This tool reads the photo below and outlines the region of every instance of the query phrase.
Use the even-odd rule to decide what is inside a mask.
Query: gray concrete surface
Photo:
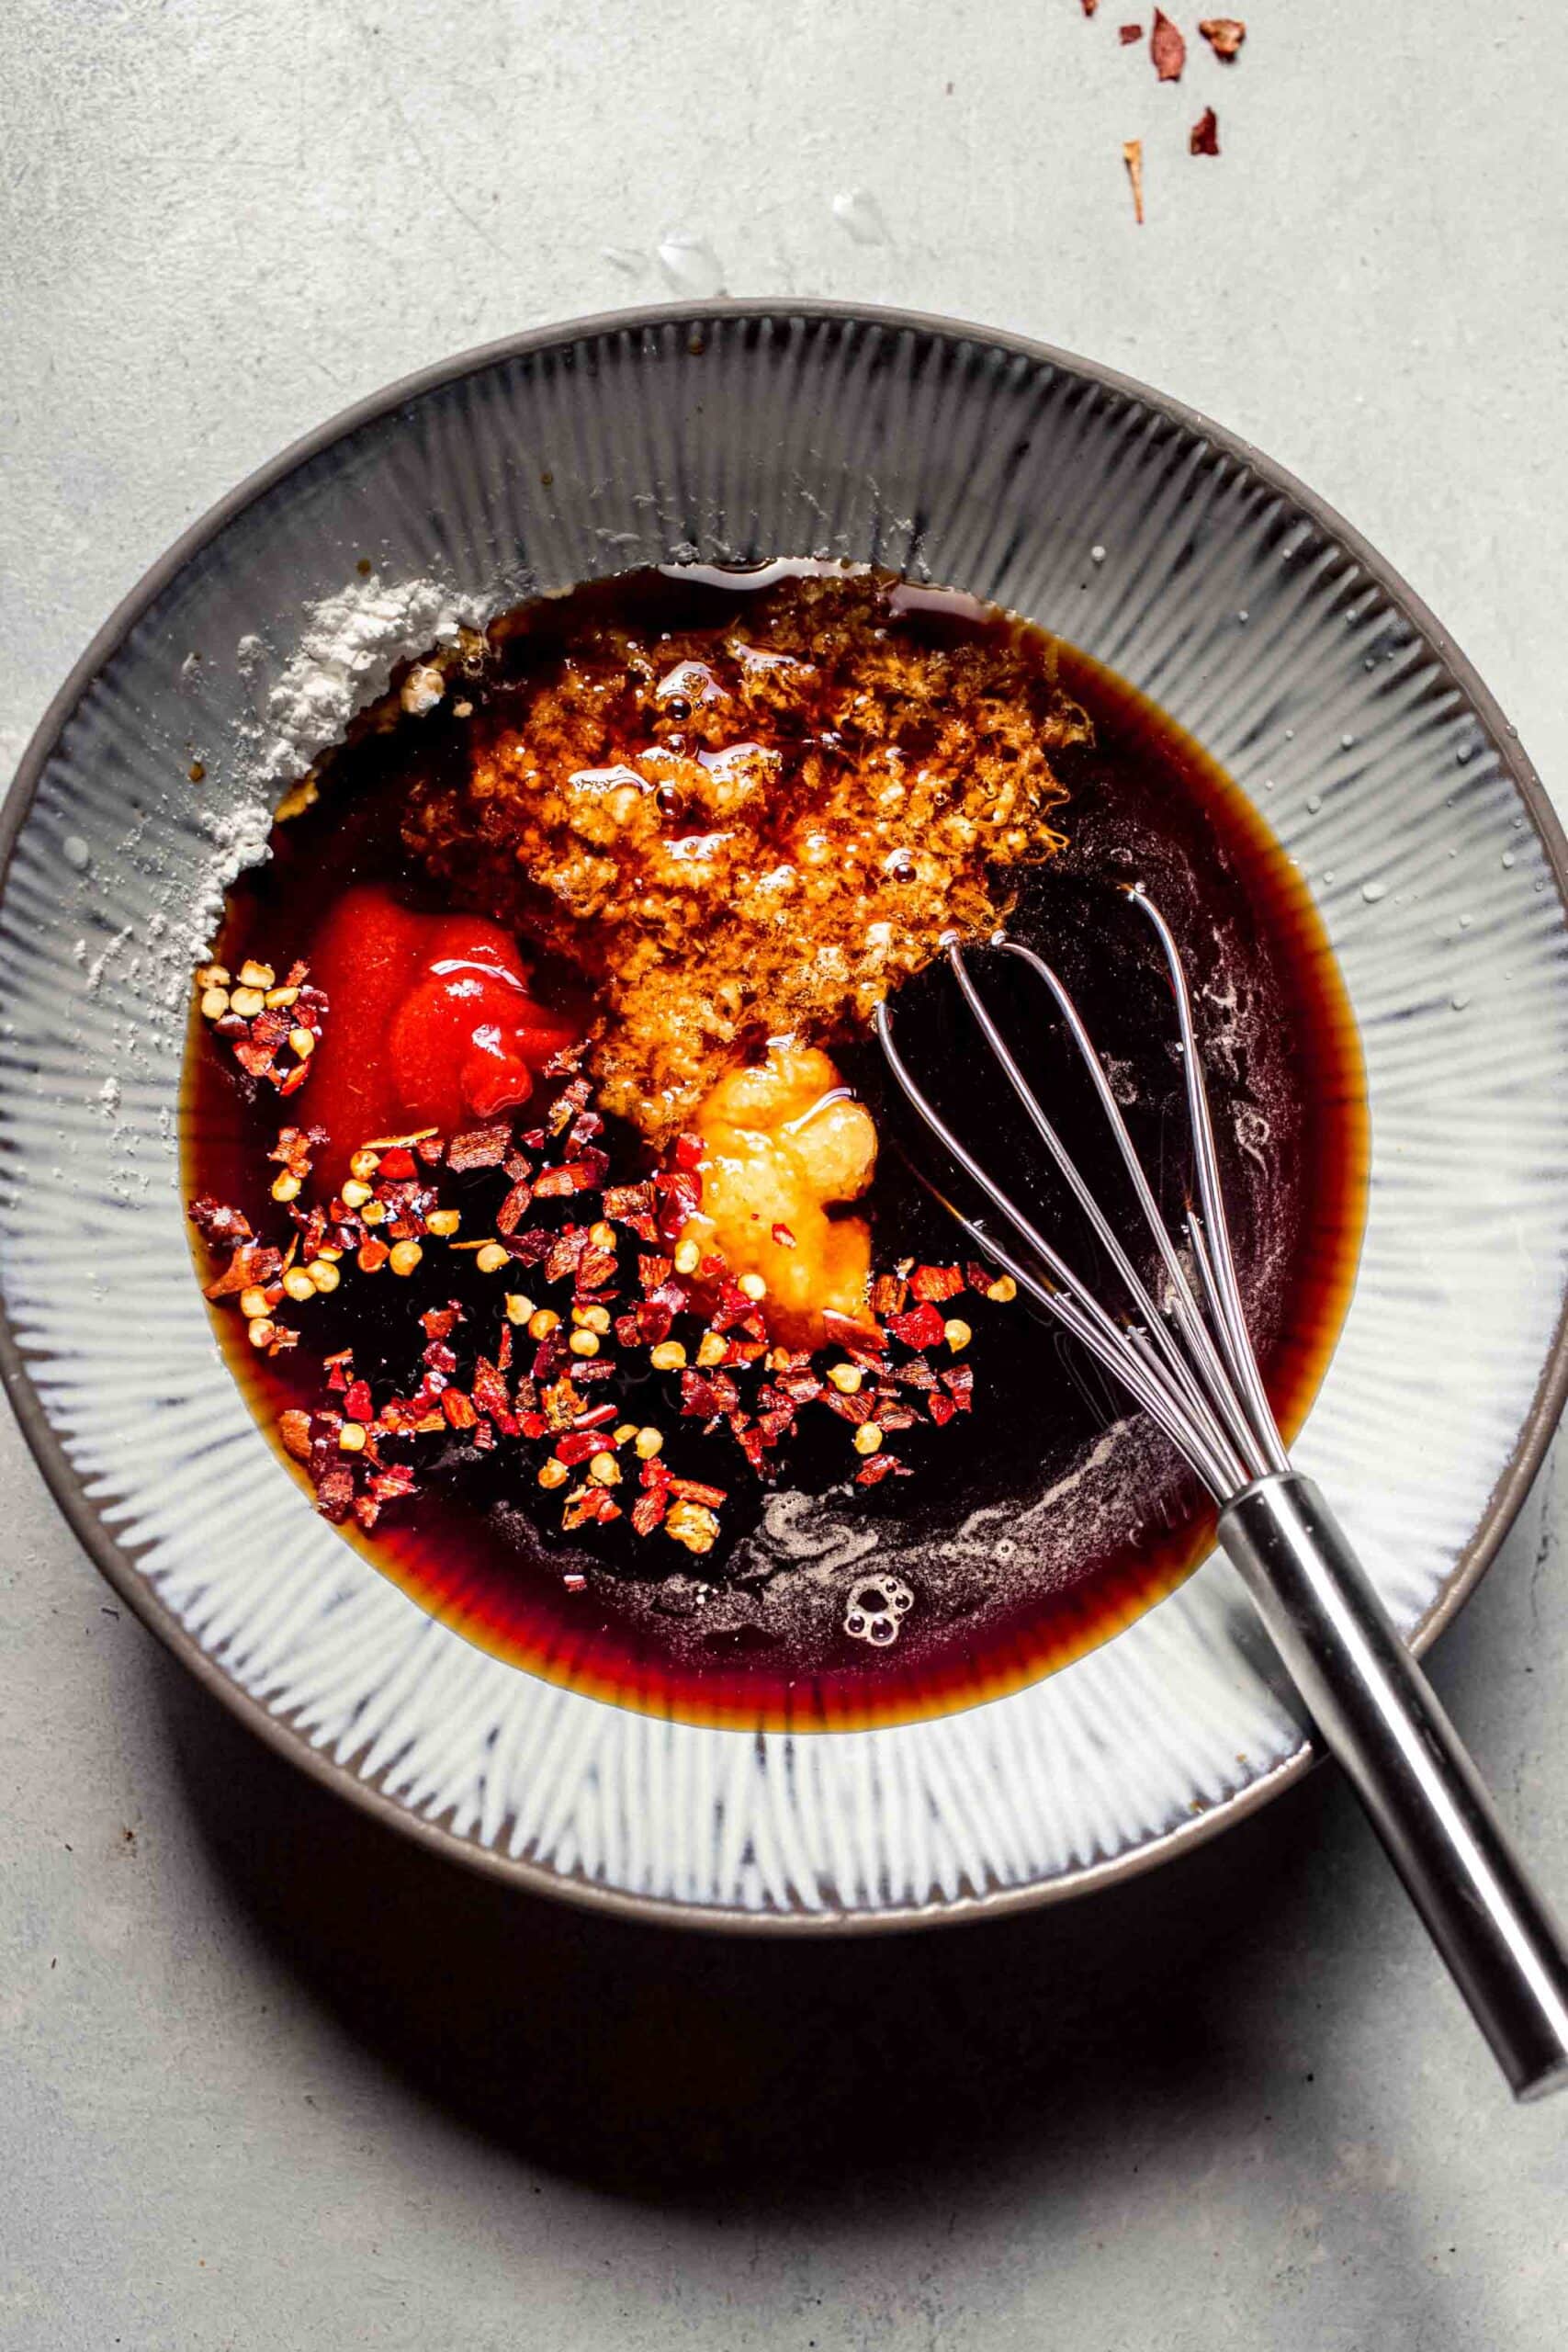
[[[1562,2342],[1568,2304],[1568,2105],[1514,2113],[1343,1792],[1328,1781],[1130,1902],[899,1946],[773,1954],[610,1928],[479,1889],[345,1815],[234,1734],[113,1605],[59,1521],[8,1420],[0,1438],[0,2343],[17,2349],[400,2346],[1003,2347],[1533,2352]],[[7,768],[81,642],[175,531],[280,443],[393,374],[523,323],[681,288],[876,297],[995,320],[1095,354],[1219,414],[1310,479],[1391,554],[1481,663],[1546,774],[1568,792],[1565,377],[1568,57],[1552,8],[1257,0],[1243,62],[1228,74],[1203,52],[1174,92],[1116,42],[1117,0],[1087,24],[1076,0],[593,0],[575,6],[396,0],[10,0],[0,36],[0,756]],[[1490,1580],[1439,1656],[1437,1675],[1550,1884],[1568,1900],[1568,1585],[1550,1469]],[[1145,138],[1149,226],[1131,226],[1120,145]],[[1224,154],[1190,161],[1185,127],[1213,100]]]

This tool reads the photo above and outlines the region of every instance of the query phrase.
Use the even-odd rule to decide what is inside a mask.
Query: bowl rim
[[[256,468],[189,524],[111,611],[55,692],[27,745],[0,810],[0,899],[41,777],[75,708],[144,616],[187,564],[235,518],[332,446],[427,394],[537,351],[632,332],[725,322],[835,322],[971,343],[1070,374],[1148,407],[1241,464],[1335,538],[1433,648],[1478,715],[1543,850],[1568,922],[1568,836],[1509,723],[1471,662],[1404,579],[1327,501],[1236,433],[1138,379],[1039,339],[951,316],[852,300],[778,297],[632,306],[533,326],[414,369],[341,409]],[[649,1923],[747,1936],[887,1932],[1000,1916],[1076,1898],[1132,1878],[1245,1818],[1303,1778],[1322,1756],[1312,1741],[1231,1797],[1156,1838],[1055,1880],[861,1913],[834,1907],[749,1913],[604,1887],[479,1845],[358,1778],[237,1683],[168,1608],[100,1518],[46,1412],[0,1293],[0,1377],[26,1441],[62,1513],[107,1581],[182,1665],[274,1750],[376,1819],[454,1863],[555,1899]],[[1511,1453],[1439,1598],[1408,1638],[1413,1653],[1422,1655],[1462,1607],[1489,1566],[1538,1473],[1568,1396],[1568,1281],[1564,1283],[1542,1373]]]

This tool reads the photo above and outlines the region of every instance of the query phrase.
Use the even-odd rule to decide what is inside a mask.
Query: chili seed
[[[525,1295],[510,1294],[505,1296],[505,1310],[508,1321],[514,1326],[525,1325],[535,1311],[533,1303]]]
[[[405,1239],[398,1242],[391,1248],[388,1262],[393,1274],[406,1277],[412,1274],[423,1259],[423,1251],[418,1240]]]
[[[299,1177],[286,1170],[277,1176],[271,1188],[272,1198],[276,1201],[285,1204],[298,1197],[302,1188]]]
[[[998,1303],[1009,1303],[1017,1297],[1017,1283],[1011,1276],[1003,1274],[987,1287],[986,1295],[989,1300]]]
[[[608,1309],[597,1304],[573,1306],[572,1321],[581,1328],[603,1336],[611,1329],[611,1317]]]
[[[288,1010],[298,1001],[299,990],[298,987],[280,987],[266,990],[265,1003],[268,1010]]]
[[[363,1207],[373,1196],[370,1187],[360,1180],[351,1178],[344,1182],[340,1195],[345,1206],[355,1209]]]
[[[238,1015],[248,1020],[261,1012],[265,1006],[265,992],[256,988],[242,986],[233,989],[230,1001],[230,1009]]]
[[[638,1457],[646,1461],[653,1458],[659,1454],[662,1448],[664,1441],[662,1432],[655,1427],[646,1425],[637,1433],[635,1440],[635,1450]]]
[[[228,968],[216,962],[198,969],[196,975],[196,984],[199,989],[226,989],[231,981],[231,974]]]
[[[747,1272],[739,1277],[738,1288],[752,1302],[760,1302],[767,1294],[767,1283],[761,1276],[754,1272]]]
[[[567,1465],[551,1457],[542,1464],[537,1474],[537,1483],[544,1488],[556,1488],[566,1483],[570,1474]]]
[[[363,1425],[355,1421],[345,1421],[339,1431],[337,1442],[340,1451],[347,1453],[356,1453],[364,1450],[367,1442],[367,1432]]]
[[[284,1290],[288,1296],[299,1303],[304,1303],[316,1295],[316,1286],[310,1272],[302,1267],[296,1266],[289,1269],[282,1277]]]
[[[378,1224],[386,1219],[388,1213],[386,1204],[378,1200],[373,1199],[366,1203],[361,1212],[362,1220],[367,1227]]]
[[[529,1317],[527,1327],[530,1336],[539,1341],[543,1341],[560,1326],[560,1316],[548,1307],[540,1307]]]
[[[721,1336],[714,1332],[705,1332],[698,1343],[695,1361],[700,1368],[711,1368],[722,1363],[728,1353],[728,1344]]]
[[[606,1251],[614,1250],[617,1246],[617,1237],[614,1227],[608,1222],[599,1221],[590,1226],[588,1237],[590,1244],[596,1250]]]
[[[580,1329],[572,1331],[568,1343],[570,1352],[579,1357],[586,1359],[598,1355],[601,1341],[595,1332]]]
[[[316,1039],[314,1032],[301,1025],[289,1030],[288,1042],[293,1053],[301,1061],[308,1059],[315,1052]]]
[[[949,1318],[943,1325],[943,1337],[951,1351],[956,1353],[967,1346],[973,1336],[971,1327],[961,1318]]]
[[[606,1487],[620,1483],[621,1472],[613,1452],[602,1451],[592,1456],[588,1465],[589,1476],[597,1483]]]
[[[276,984],[276,973],[271,966],[248,958],[240,968],[239,979],[242,987],[265,992]]]
[[[684,1367],[687,1361],[686,1351],[682,1343],[671,1339],[652,1346],[649,1352],[649,1361],[654,1369],[661,1371],[676,1370]]]
[[[240,1312],[249,1320],[265,1316],[269,1310],[264,1288],[253,1284],[241,1292],[239,1299]]]
[[[855,1430],[852,1441],[855,1450],[863,1455],[871,1455],[879,1451],[883,1442],[883,1430],[874,1421],[867,1421]]]
[[[341,1278],[338,1265],[324,1255],[320,1255],[311,1263],[309,1272],[313,1287],[321,1295],[330,1294],[338,1287]]]
[[[675,1272],[683,1275],[688,1275],[695,1272],[700,1262],[701,1255],[700,1245],[694,1240],[687,1239],[680,1242],[673,1252],[673,1265]]]
[[[826,1377],[840,1394],[847,1396],[857,1394],[863,1384],[863,1374],[860,1369],[852,1364],[840,1363],[829,1368]]]
[[[217,986],[207,989],[202,994],[199,1007],[202,1016],[209,1022],[219,1020],[230,1008],[231,1000],[228,990]]]
[[[352,1154],[350,1164],[352,1176],[361,1180],[367,1179],[375,1174],[379,1166],[379,1155],[373,1149],[365,1147]]]
[[[500,1241],[487,1241],[477,1251],[475,1261],[477,1271],[485,1273],[497,1272],[510,1263],[510,1254]]]
[[[251,1345],[259,1351],[269,1345],[276,1336],[276,1326],[267,1317],[263,1316],[253,1318],[249,1323],[247,1334]]]
[[[630,1423],[616,1425],[613,1434],[615,1442],[618,1445],[627,1443],[634,1440],[637,1434],[637,1426]]]

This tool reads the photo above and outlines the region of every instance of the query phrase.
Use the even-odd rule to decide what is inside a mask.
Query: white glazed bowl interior
[[[638,564],[808,553],[873,561],[993,598],[1076,641],[1158,702],[1226,766],[1302,865],[1340,959],[1368,1058],[1372,1158],[1365,1251],[1343,1339],[1295,1456],[1330,1492],[1402,1627],[1430,1632],[1480,1574],[1525,1486],[1561,1399],[1561,1319],[1568,1230],[1568,960],[1556,829],[1485,693],[1387,568],[1301,487],[1201,419],[1064,355],[935,322],[788,306],[614,320],[529,336],[400,389],[290,453],[195,529],[107,628],[46,719],[10,807],[11,853],[0,910],[0,1248],[8,1371],[21,1417],[62,1502],[103,1568],[182,1657],[280,1747],[349,1794],[476,1864],[572,1894],[730,1925],[885,1922],[1062,1894],[1145,1863],[1252,1805],[1305,1767],[1303,1726],[1227,1566],[1217,1557],[1114,1641],[1010,1698],[901,1727],[803,1736],[682,1724],[535,1679],[434,1622],[311,1512],[220,1367],[186,1248],[175,1136],[187,978],[232,872],[259,850],[272,800],[404,653],[536,593]]]

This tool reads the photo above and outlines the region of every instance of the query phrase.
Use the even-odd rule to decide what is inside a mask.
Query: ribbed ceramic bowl
[[[1341,962],[1368,1057],[1372,1154],[1365,1250],[1344,1335],[1296,1457],[1331,1493],[1402,1626],[1425,1640],[1484,1567],[1539,1459],[1562,1399],[1568,1224],[1568,951],[1562,839],[1516,742],[1476,678],[1388,567],[1300,485],[1208,422],[1083,361],[988,332],[914,318],[791,304],[609,319],[527,335],[396,387],[284,456],[202,521],[152,571],[79,663],[29,750],[7,808],[0,941],[0,1240],[6,1374],[24,1426],[73,1524],[114,1585],[187,1664],[272,1742],[355,1800],[473,1864],[567,1894],[727,1925],[875,1925],[1061,1895],[1149,1863],[1261,1802],[1310,1760],[1299,1718],[1219,1558],[1111,1642],[1009,1697],[897,1727],[808,1736],[670,1722],[536,1679],[438,1623],[312,1513],[220,1365],[186,1243],[175,1136],[187,979],[231,875],[261,846],[270,803],[402,654],[533,594],[642,563],[807,552],[874,561],[993,598],[1075,640],[1151,695],[1224,763],[1303,865]]]

